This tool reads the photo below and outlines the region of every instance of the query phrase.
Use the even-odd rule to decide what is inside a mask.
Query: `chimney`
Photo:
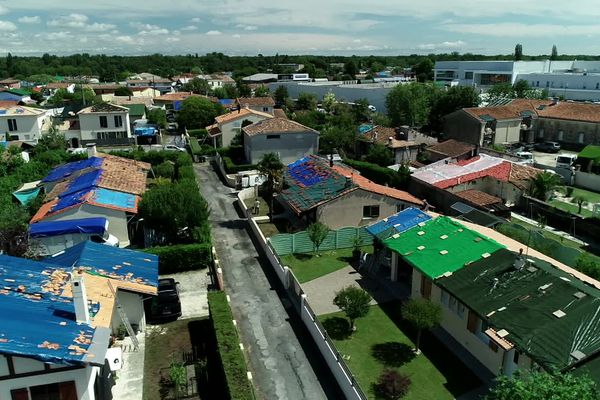
[[[85,146],[87,147],[87,152],[88,158],[96,157],[97,155],[96,143],[89,143]]]
[[[391,137],[388,137],[388,144],[391,148],[393,141],[393,137],[389,136]]]
[[[346,188],[350,188],[352,185],[352,177],[346,177],[345,186]]]
[[[71,274],[71,286],[76,319],[77,323],[90,323],[87,297],[84,282],[83,274],[80,272],[75,274]]]

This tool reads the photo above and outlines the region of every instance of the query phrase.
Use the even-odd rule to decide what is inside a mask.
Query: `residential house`
[[[35,103],[30,96],[30,92],[26,90],[22,89],[0,89],[0,101],[15,101],[18,103],[26,104]]]
[[[242,128],[244,151],[246,159],[249,163],[257,163],[265,154],[273,152],[277,154],[282,162],[286,164],[293,162],[304,156],[318,153],[319,137],[319,132],[313,129],[291,120],[273,117],[275,118],[267,118],[248,126]]]
[[[110,102],[117,105],[126,106],[132,104],[143,104],[146,108],[150,108],[154,105],[154,101],[153,97],[145,97],[137,96],[139,97],[131,96],[113,96]],[[130,119],[134,119],[131,116]]]
[[[325,159],[311,155],[288,165],[285,172],[284,189],[275,199],[298,218],[304,218],[307,223],[319,221],[334,229],[348,226],[357,227],[366,225],[391,215],[404,208],[423,205],[422,201],[406,192],[377,184],[363,177],[357,172],[343,166],[337,165],[332,166]]]
[[[406,126],[398,128],[392,128],[369,124],[363,124],[358,128],[357,145],[357,153],[361,155],[366,155],[374,144],[378,144],[387,147],[393,152],[394,160],[394,164],[405,164],[413,161],[417,161],[418,156],[423,152],[425,146],[438,142],[435,138],[422,134]]]
[[[18,140],[32,144],[36,144],[40,138],[43,131],[48,129],[50,125],[50,119],[47,115],[46,110],[24,106],[13,106],[7,109],[0,109],[0,132],[5,135],[7,140]]]
[[[278,74],[266,73],[259,73],[248,76],[242,78],[242,82],[249,84],[262,84],[272,82],[277,82],[278,78]]]
[[[154,98],[154,105],[164,107],[165,109],[169,109],[178,110],[180,109],[184,100],[190,97],[201,97],[208,98],[202,95],[196,94],[192,92],[176,92],[164,94],[158,97]]]
[[[255,123],[267,119],[274,118],[271,114],[265,113],[247,108],[243,108],[216,117],[214,124],[206,127],[206,128],[215,148],[230,146],[233,140],[236,136],[241,135],[242,125],[250,123]]]
[[[17,79],[11,78],[5,78],[7,79],[0,80],[0,87],[2,87],[12,89],[20,89],[21,87],[21,81]]]
[[[95,143],[102,145],[129,144],[133,142],[128,108],[108,103],[99,103],[83,109],[77,113],[79,122],[79,131],[67,131],[65,134],[66,140],[77,139],[79,143],[73,142],[73,147],[77,147],[91,143]]]
[[[503,205],[510,206],[517,204],[523,194],[528,190],[531,180],[543,171],[532,167],[515,163],[496,157],[489,156],[485,154],[480,154],[474,157],[459,161],[447,159],[439,161],[415,170],[411,176],[410,192],[426,198],[442,212],[449,212],[450,204],[467,199],[481,199],[484,203],[475,204],[479,206],[493,206],[496,202],[490,196],[500,199]],[[503,211],[505,206],[499,207],[497,211]],[[481,192],[490,195],[485,197]]]
[[[547,105],[541,105],[535,110],[538,115],[533,128],[536,141],[556,141],[562,144],[566,147],[570,147],[574,149],[581,149],[586,145],[600,143],[600,104],[595,104],[554,101]]]
[[[75,91],[75,83],[67,82],[51,82],[47,84],[46,84],[44,88],[44,93],[47,97],[51,97],[54,96],[59,89],[63,89],[67,91],[69,93],[74,93]]]
[[[477,148],[476,146],[471,144],[452,139],[447,140],[427,148],[427,157],[430,162],[434,162],[448,158],[459,160],[467,159],[473,157]]]
[[[211,89],[214,90],[218,88],[221,88],[226,85],[234,85],[236,84],[235,80],[228,75],[222,74],[213,74],[207,75],[202,76],[207,82]]]
[[[155,76],[151,78],[133,79],[128,79],[126,82],[127,87],[131,89],[138,88],[151,88],[159,91],[161,95],[173,92],[173,82],[169,79]]]
[[[94,89],[94,91],[99,99],[104,102],[109,102],[117,104],[114,100],[116,96],[115,97],[115,92],[118,88],[124,86],[116,85],[103,85],[103,89],[99,89],[96,87],[101,85],[90,85],[90,87]],[[128,89],[133,93],[127,98],[139,99],[137,98],[146,99],[152,99],[161,95],[160,91],[157,90],[150,87],[129,87]]]
[[[274,111],[275,103],[272,97],[243,97],[235,99],[235,106],[240,109],[244,108],[248,108],[252,110],[274,115]]]
[[[156,295],[158,280],[158,259],[154,255],[87,242],[67,250],[57,256],[38,261],[0,255],[0,277],[3,282],[3,294],[0,307],[0,398],[18,400],[38,400],[52,398],[68,400],[98,400],[112,397],[110,392],[115,378],[112,369],[118,368],[120,347],[111,348],[110,335],[116,333],[123,322],[115,306],[117,299],[134,330],[145,330],[143,296]]]

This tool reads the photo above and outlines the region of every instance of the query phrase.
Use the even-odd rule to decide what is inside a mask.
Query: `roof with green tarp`
[[[443,279],[438,280],[437,284],[455,297],[476,313],[498,332],[505,330],[503,338],[513,343],[518,350],[527,354],[537,363],[548,370],[553,368],[566,369],[578,361],[584,363],[586,358],[600,351],[600,291],[544,261],[534,258],[519,258],[518,254],[503,249],[493,253],[490,257],[479,260]]]
[[[456,271],[468,264],[505,247],[495,241],[467,228],[461,224],[447,217],[442,216],[425,223],[423,226],[417,226],[403,233],[395,235],[383,242],[385,246],[397,253],[405,260],[431,279],[435,279],[447,273]]]
[[[600,354],[587,361],[583,364],[577,367],[573,371],[573,373],[579,375],[586,375],[589,377],[600,387]]]
[[[597,163],[600,163],[600,146],[592,145],[587,145],[577,156],[578,160],[580,158],[590,159]]]
[[[129,109],[129,114],[132,116],[143,116],[145,113],[145,105],[143,104],[125,104],[124,106]]]

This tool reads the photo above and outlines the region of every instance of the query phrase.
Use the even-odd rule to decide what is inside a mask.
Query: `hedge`
[[[218,349],[225,374],[227,389],[230,398],[236,400],[254,400],[254,395],[253,389],[247,377],[247,370],[244,356],[239,346],[239,339],[236,327],[232,324],[233,317],[224,292],[217,292],[213,291],[208,293],[208,300],[211,317],[216,336]]]
[[[211,244],[186,244],[184,245],[179,245],[156,247],[148,248],[143,251],[159,256],[159,274],[169,274],[193,270],[208,268],[212,261]]]
[[[366,162],[349,159],[344,159],[343,162],[347,165],[357,170],[366,178],[374,182],[379,184],[397,188],[402,186],[401,178],[397,172],[391,169],[374,164]]]
[[[229,174],[233,174],[237,173],[241,171],[246,171],[256,169],[256,165],[254,164],[240,164],[238,165],[233,163],[232,159],[229,157],[225,156],[223,157],[222,157],[225,167],[226,173]]]

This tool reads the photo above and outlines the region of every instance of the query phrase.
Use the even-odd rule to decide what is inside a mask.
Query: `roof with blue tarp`
[[[396,234],[404,232],[422,223],[424,223],[431,219],[431,217],[422,211],[418,209],[411,207],[366,227],[367,232],[380,239],[384,240]]]
[[[108,346],[108,330],[104,328],[94,328],[88,324],[78,324],[75,320],[75,312],[72,298],[60,296],[68,281],[68,271],[51,264],[3,255],[0,255],[0,277],[3,287],[0,291],[0,354],[29,357],[48,363],[71,364],[90,363],[104,365],[104,353]],[[92,308],[92,315],[97,309]]]
[[[77,233],[86,234],[104,234],[108,226],[108,222],[107,218],[96,217],[92,218],[56,221],[44,221],[32,224],[29,227],[29,235],[33,238],[47,237],[61,235]]]
[[[134,135],[139,136],[153,136],[157,135],[158,131],[155,127],[151,126],[145,126],[141,127],[138,127],[134,129]]]
[[[361,135],[366,133],[370,131],[374,128],[374,125],[370,124],[363,124],[358,127],[358,130]]]
[[[101,188],[96,188],[88,201],[88,203],[96,205],[105,206],[121,209],[128,211],[133,211],[137,209],[138,196],[129,193],[125,193]]]
[[[70,176],[75,172],[88,168],[97,168],[101,167],[103,163],[103,159],[98,157],[90,157],[90,158],[61,165],[53,169],[42,181],[45,182],[52,182],[56,181],[61,180]]]
[[[107,246],[89,241],[84,241],[53,256],[45,258],[44,261],[52,264],[83,269],[89,273],[105,277],[144,285],[157,286],[158,282],[158,256],[143,252]]]
[[[66,195],[59,198],[57,203],[48,211],[52,213],[63,210],[67,208],[81,204],[85,202],[89,196],[92,191],[88,188],[83,190]]]
[[[93,187],[97,185],[102,175],[102,169],[95,169],[77,177],[71,181],[68,186],[58,197],[63,197],[67,195],[87,189],[91,189]]]
[[[225,107],[232,106],[230,105],[234,104],[234,99],[220,99],[218,100],[221,105]]]

